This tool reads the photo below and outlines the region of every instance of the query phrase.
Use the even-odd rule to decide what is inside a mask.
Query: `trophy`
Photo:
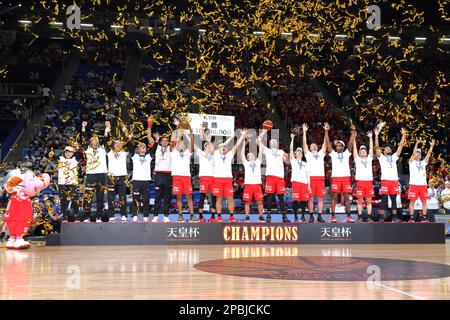
[[[381,131],[386,124],[385,122],[380,122],[377,126],[378,130]]]
[[[191,127],[189,123],[190,118],[189,118],[187,114],[182,114],[177,117],[179,119],[179,123],[177,127],[178,129],[182,129],[189,130],[191,129]]]
[[[295,126],[292,130],[291,128],[291,133],[295,135],[299,135],[301,133],[302,129],[300,126]]]

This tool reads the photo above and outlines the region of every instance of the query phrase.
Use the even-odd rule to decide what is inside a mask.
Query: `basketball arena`
[[[449,145],[450,9],[448,1],[399,0],[395,1],[299,1],[293,0],[229,1],[65,1],[1,0],[0,7],[0,300],[193,300],[200,301],[373,300],[446,300],[450,298],[450,170]],[[177,314],[190,314],[188,305]]]

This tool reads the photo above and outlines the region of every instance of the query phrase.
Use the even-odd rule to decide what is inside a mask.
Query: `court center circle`
[[[277,257],[256,257],[221,259],[204,261],[194,265],[194,269],[210,273],[243,277],[286,280],[323,281],[366,281],[371,277],[380,281],[413,280],[432,279],[450,277],[450,265],[428,262],[408,260],[376,258],[356,257],[303,256],[295,256]]]

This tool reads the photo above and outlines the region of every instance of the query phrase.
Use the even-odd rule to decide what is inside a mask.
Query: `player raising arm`
[[[330,128],[329,124],[325,123],[323,127],[324,131],[324,139],[320,151],[316,143],[312,143],[308,149],[307,138],[308,125],[305,122],[302,127],[303,131],[303,148],[310,172],[310,179],[311,193],[308,205],[309,212],[313,214],[313,203],[315,195],[318,199],[318,213],[317,222],[325,222],[322,217],[325,192],[325,180],[324,159],[327,146],[328,146],[329,140],[328,132]],[[311,215],[309,222],[314,222],[314,217]]]
[[[410,201],[409,207],[410,219],[411,222],[416,222],[425,221],[427,216],[427,203],[428,193],[426,171],[426,167],[430,159],[435,142],[433,139],[430,144],[430,147],[424,159],[421,160],[422,155],[422,151],[418,147],[420,141],[416,141],[411,157],[409,161],[410,176],[408,197]],[[419,197],[422,204],[422,217],[413,218],[414,212],[414,203]]]
[[[364,198],[366,204],[368,217],[370,218],[372,213],[372,198],[374,197],[373,176],[372,164],[373,160],[373,133],[370,131],[366,133],[369,140],[369,152],[367,152],[367,148],[365,145],[361,145],[358,152],[356,139],[353,140],[353,153],[356,171],[355,179],[357,184],[357,189],[356,194],[358,201],[357,205],[358,211],[358,221],[367,221],[367,217],[362,218],[362,211]]]
[[[381,191],[380,191],[382,199],[381,208],[381,212],[384,213],[384,220],[388,222],[392,221],[397,222],[399,221],[397,217],[397,203],[396,198],[400,191],[397,163],[406,139],[406,130],[403,128],[401,129],[402,137],[397,149],[394,154],[392,145],[386,144],[382,153],[379,146],[379,135],[384,124],[380,124],[374,129],[375,137],[375,149],[376,155],[380,163],[381,171]],[[392,216],[388,210],[388,198],[390,198],[392,205]]]

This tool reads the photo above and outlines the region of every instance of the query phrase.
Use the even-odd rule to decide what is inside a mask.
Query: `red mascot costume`
[[[48,174],[44,174],[40,177],[37,177],[33,172],[29,170],[22,174],[18,168],[10,172],[5,186],[6,191],[11,194],[6,210],[6,214],[4,220],[9,230],[10,237],[6,244],[6,249],[22,249],[30,247],[30,243],[22,238],[27,233],[33,218],[32,199],[36,194],[39,191],[47,188],[50,183],[50,178]]]

